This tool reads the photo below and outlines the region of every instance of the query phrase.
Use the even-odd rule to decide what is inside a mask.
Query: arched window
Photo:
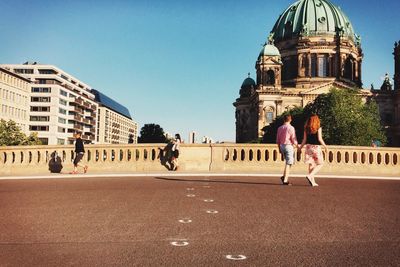
[[[273,70],[268,70],[266,74],[267,74],[267,79],[266,84],[269,85],[275,85],[275,74]]]
[[[270,106],[271,107],[266,107],[265,110],[265,120],[266,124],[269,124],[273,122],[274,116],[274,108]]]
[[[318,77],[327,77],[328,75],[328,63],[327,56],[323,56],[318,57]]]

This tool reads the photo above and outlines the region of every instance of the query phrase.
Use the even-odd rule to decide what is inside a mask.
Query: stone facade
[[[15,121],[22,131],[27,134],[29,133],[29,105],[30,81],[24,78],[5,69],[0,68],[0,118],[7,121],[11,120]]]
[[[360,36],[354,33],[351,23],[341,9],[335,6],[327,0],[323,0],[312,2],[305,0],[300,0],[290,6],[280,15],[263,48],[260,53],[255,65],[256,73],[256,81],[249,77],[245,79],[240,90],[240,96],[233,104],[236,109],[236,143],[252,142],[262,137],[264,127],[269,125],[280,114],[295,107],[303,107],[314,100],[321,94],[328,93],[332,87],[341,88],[358,88],[365,101],[369,98],[375,99],[379,105],[382,121],[387,131],[390,146],[400,146],[399,108],[400,62],[400,44],[395,43],[395,85],[393,91],[389,77],[381,90],[362,89],[362,65],[363,55]]]
[[[243,82],[240,92],[240,96],[233,104],[236,109],[236,142],[241,143],[255,141],[263,135],[262,129],[271,123],[274,119],[285,111],[297,107],[303,107],[314,100],[320,94],[329,92],[331,87],[344,88],[361,87],[361,67],[363,55],[359,36],[354,33],[350,22],[341,10],[327,1],[323,0],[313,6],[307,1],[303,0],[292,4],[279,18],[269,36],[267,41],[259,55],[255,65],[257,76],[255,81],[249,77]],[[361,95],[369,96],[371,92],[364,90],[360,90]],[[319,12],[307,12],[312,8]],[[319,23],[311,25],[315,21]]]

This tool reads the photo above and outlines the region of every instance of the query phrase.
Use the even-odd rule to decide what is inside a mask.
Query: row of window
[[[4,101],[5,100],[12,102],[17,105],[27,105],[27,96],[22,95],[9,90],[3,89],[0,88],[0,95]]]
[[[27,117],[27,111],[25,110],[10,106],[3,104],[1,109],[2,117],[7,117],[17,119],[25,120]]]
[[[29,83],[28,82],[13,76],[0,70],[0,81],[1,81],[7,84],[24,90],[28,90]]]

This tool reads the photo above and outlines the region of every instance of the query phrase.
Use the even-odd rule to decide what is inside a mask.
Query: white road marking
[[[180,247],[189,245],[189,242],[185,241],[174,241],[169,243],[171,244],[171,245]]]
[[[188,194],[185,196],[190,197],[195,197],[197,195],[193,194]]]
[[[210,214],[216,214],[219,212],[216,210],[207,210],[206,212]]]
[[[206,202],[211,203],[209,202],[214,202],[214,200],[212,199],[205,199],[202,201]]]
[[[247,257],[243,255],[226,255],[226,259],[233,260],[243,260],[247,259]]]
[[[190,219],[183,219],[179,220],[180,223],[184,223],[185,224],[190,223],[193,221]]]

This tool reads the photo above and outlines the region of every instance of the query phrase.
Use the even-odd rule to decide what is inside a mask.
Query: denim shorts
[[[282,153],[283,154],[287,165],[293,165],[294,163],[294,149],[293,145],[281,144],[280,145],[280,149]]]

